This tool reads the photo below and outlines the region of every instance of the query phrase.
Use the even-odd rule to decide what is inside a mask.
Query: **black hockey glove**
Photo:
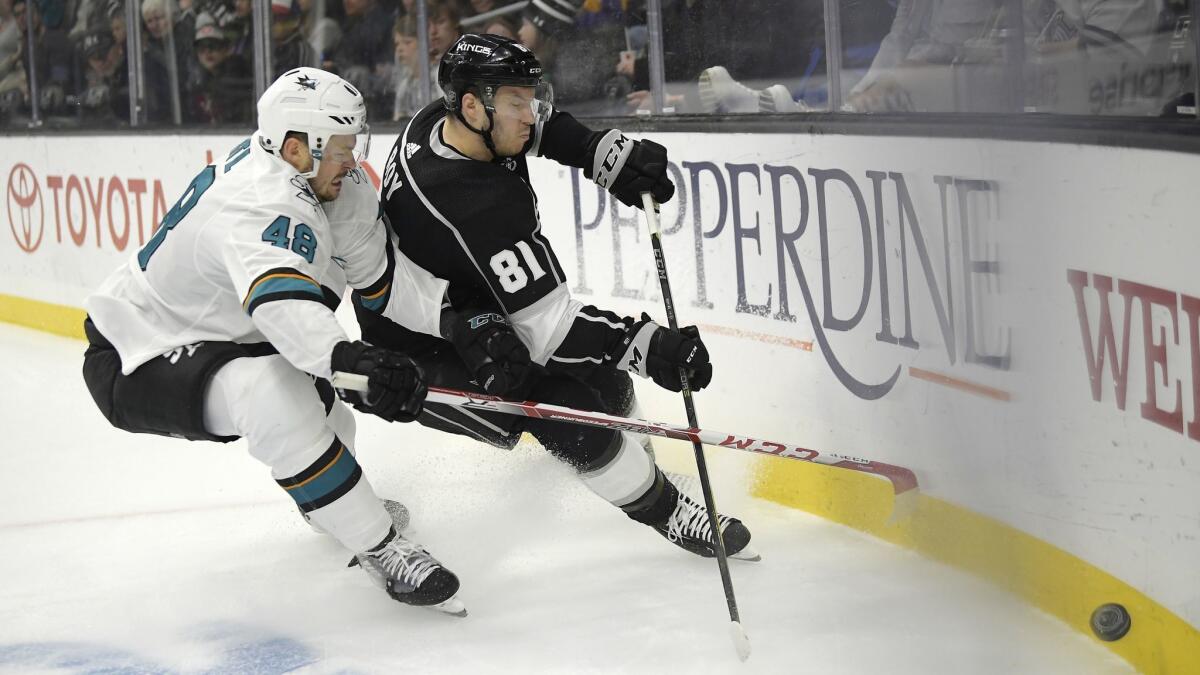
[[[658,204],[669,201],[674,196],[675,186],[667,175],[667,152],[663,146],[652,141],[636,141],[630,139],[617,130],[611,130],[599,138],[592,156],[593,160],[590,173],[585,172],[590,179],[607,190],[628,206],[643,208],[641,193],[650,192]]]
[[[644,312],[641,319],[628,330],[619,350],[620,355],[617,367],[638,375],[651,378],[661,387],[677,392],[681,390],[680,367],[684,368],[688,376],[689,388],[697,392],[709,384],[712,374],[712,368],[707,351],[695,326],[688,326],[676,331],[658,325]]]
[[[458,354],[484,391],[493,395],[503,395],[516,389],[529,377],[533,367],[528,351],[504,316],[490,311],[469,311],[458,314],[449,324],[447,339],[453,344]]]
[[[415,420],[421,412],[427,391],[424,375],[419,366],[409,358],[391,350],[371,346],[357,342],[339,342],[333,349],[331,360],[332,370],[368,376],[368,392],[337,389],[340,397],[358,410],[376,415],[386,420],[396,422],[409,422]]]

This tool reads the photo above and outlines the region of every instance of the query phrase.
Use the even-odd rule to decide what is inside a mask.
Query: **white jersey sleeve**
[[[359,169],[348,174],[338,199],[324,205],[334,238],[334,259],[344,270],[347,282],[354,289],[353,298],[357,304],[411,330],[441,338],[440,323],[448,282],[434,276],[399,252],[382,214],[378,198],[373,187]]]
[[[571,328],[583,305],[570,296],[565,285],[560,286],[537,302],[509,316],[514,329],[529,351],[532,360],[544,366],[550,357],[561,344]],[[600,363],[602,359],[596,358],[594,363]]]

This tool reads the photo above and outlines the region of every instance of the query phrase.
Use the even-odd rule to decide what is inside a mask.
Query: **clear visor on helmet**
[[[359,167],[369,154],[371,137],[369,125],[363,124],[362,131],[356,134],[339,134],[331,136],[325,147],[320,153],[319,159],[324,162],[332,162],[336,164],[350,164],[350,168]]]
[[[553,89],[549,83],[542,83],[534,87],[503,85],[497,88],[490,101],[484,101],[493,108],[495,116],[518,120],[526,124],[537,124],[547,120],[553,109]]]

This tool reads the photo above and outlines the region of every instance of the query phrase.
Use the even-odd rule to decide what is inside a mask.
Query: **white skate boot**
[[[384,507],[392,519],[394,529],[398,532],[403,533],[408,529],[410,522],[410,514],[407,508],[400,502],[386,499],[382,499]],[[312,520],[307,513],[300,512],[305,521],[311,527],[313,531],[319,534],[328,534],[323,528]]]

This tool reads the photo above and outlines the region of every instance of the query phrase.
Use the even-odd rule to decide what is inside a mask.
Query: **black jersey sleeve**
[[[568,113],[555,110],[547,121],[539,127],[529,153],[541,155],[565,165],[581,168],[586,177],[610,192],[626,205],[642,208],[642,194],[648,192],[660,203],[670,201],[676,189],[668,175],[667,149],[654,141],[630,139],[617,129],[604,129],[593,132]]]
[[[532,153],[558,162],[565,165],[580,168],[590,172],[595,151],[599,140],[609,129],[594,131],[581,123],[568,112],[555,109],[548,120],[541,125],[531,148]]]
[[[546,366],[549,371],[569,374],[585,380],[594,369],[618,367],[614,360],[635,320],[589,305],[584,305],[570,297],[568,289],[564,286],[538,304],[510,317],[511,322],[529,349],[533,360]]]

